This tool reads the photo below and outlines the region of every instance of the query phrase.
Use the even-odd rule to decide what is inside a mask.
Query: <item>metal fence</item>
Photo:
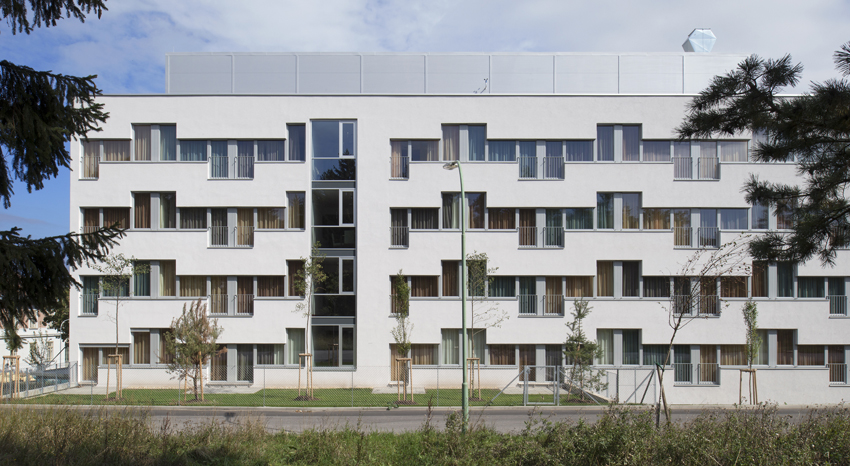
[[[0,376],[0,388],[2,388],[2,397],[4,401],[8,402],[10,398],[14,400],[24,400],[35,397],[51,394],[57,394],[77,386],[77,363],[57,363],[41,366],[23,368],[19,371],[15,371],[11,368],[4,367]]]

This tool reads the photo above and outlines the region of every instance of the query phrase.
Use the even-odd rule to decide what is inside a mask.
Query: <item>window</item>
[[[536,213],[535,209],[519,209],[519,245],[524,246],[535,247],[537,243]]]
[[[289,228],[294,229],[305,229],[305,192],[287,192],[288,208],[289,214],[288,218],[289,224]]]
[[[460,229],[460,193],[442,193],[442,229]]]
[[[302,276],[301,280],[303,280],[303,271],[304,262],[300,260],[287,260],[287,273],[290,278],[289,281],[289,291],[288,289],[289,296],[300,296],[302,295],[297,291],[300,273]]]
[[[167,297],[176,296],[176,262],[173,260],[159,261],[160,276],[159,279],[160,281],[159,288],[160,292],[159,295]]]
[[[486,195],[486,193],[467,193],[469,220],[468,229],[481,229],[485,228]]]
[[[250,247],[254,245],[254,209],[250,208],[237,208],[236,210],[237,217],[236,232],[236,247]]]
[[[565,223],[564,228],[566,229],[593,230],[593,208],[564,208],[565,216]]]
[[[747,162],[748,158],[747,149],[747,141],[717,141],[717,149],[721,162]]]
[[[313,199],[313,205],[314,241],[326,248],[353,248],[355,243],[354,214],[353,190],[320,190],[314,189],[312,193]]]
[[[614,280],[613,261],[597,261],[597,296],[604,297],[614,297]]]
[[[509,297],[511,298],[516,297],[516,278],[512,276],[508,277],[498,276],[490,277],[489,291],[490,297]]]
[[[285,345],[281,344],[256,344],[257,360],[257,365],[280,365],[284,364],[285,349]]]
[[[434,230],[439,229],[439,209],[433,208],[413,208],[411,211],[411,223],[410,228],[414,230]]]
[[[134,265],[133,288],[133,296],[150,296],[150,261],[136,261]]]
[[[752,229],[757,230],[764,230],[768,229],[768,216],[769,212],[767,206],[759,204],[754,204],[751,209],[752,215]]]
[[[674,209],[673,212],[674,246],[679,247],[690,247],[692,243],[691,226],[691,213],[689,209]]]
[[[797,296],[800,298],[823,298],[826,296],[824,292],[824,285],[825,281],[824,277],[798,277],[798,292]]]
[[[670,225],[671,209],[653,208],[651,209],[643,208],[643,228],[646,230],[651,230],[655,229],[660,230],[670,230]]]
[[[639,297],[640,281],[640,261],[624,261],[622,264],[622,271],[623,275],[622,280],[622,296],[627,297]]]
[[[320,181],[356,180],[356,167],[354,158],[356,155],[356,142],[354,122],[338,121],[319,121],[312,121],[313,160],[313,180]]]
[[[285,161],[285,140],[256,140],[257,154],[257,161]]]
[[[586,141],[577,141],[569,140],[565,142],[565,154],[567,162],[593,162],[593,141],[588,140]]]
[[[150,333],[146,331],[144,332],[133,332],[133,364],[151,364],[150,355]]]
[[[115,226],[121,229],[127,229],[130,225],[130,208],[102,208],[103,216],[103,227]]]
[[[654,277],[644,276],[643,279],[644,292],[643,296],[647,298],[670,298],[670,277]]]
[[[639,349],[640,345],[640,330],[622,330],[622,360],[624,365],[640,365],[640,353]]]
[[[459,269],[460,271],[459,261],[442,261],[442,293],[444,297],[455,297],[460,296],[459,289]]]
[[[134,228],[139,229],[147,229],[151,228],[151,198],[150,193],[133,193],[134,201]]]
[[[669,361],[667,359],[669,346],[665,345],[643,345],[643,365],[650,366],[658,365],[663,366]]]
[[[747,357],[746,345],[720,345],[721,356],[720,365],[723,366],[748,366]]]
[[[176,193],[160,193],[159,197],[160,201],[160,228],[167,229],[172,229],[176,228],[176,213],[177,209],[176,204]]]
[[[544,241],[545,246],[562,247],[564,246],[564,238],[563,217],[561,209],[545,209],[545,216]]]
[[[151,129],[150,125],[133,125],[134,135],[134,159],[138,161],[151,161]]]
[[[438,352],[439,346],[435,344],[412,344],[410,350],[411,365],[436,365],[438,360]]]
[[[287,129],[289,137],[289,161],[306,161],[306,156],[305,141],[306,127],[304,124],[287,124]]]
[[[747,282],[746,277],[720,277],[721,292],[721,296],[725,298],[747,298]]]
[[[103,148],[103,160],[108,161],[130,161],[130,141],[116,140],[102,140]]]
[[[459,125],[442,125],[443,161],[454,161],[459,160]]]
[[[129,277],[123,277],[113,276],[111,277],[101,277],[101,286],[103,291],[102,295],[105,297],[129,297]]]
[[[622,213],[623,217],[622,219],[623,229],[640,229],[640,221],[641,201],[639,193],[622,193]]]
[[[629,125],[629,126],[622,126],[622,140],[623,148],[622,161],[640,161],[640,126]]]
[[[488,140],[488,160],[495,162],[512,162],[516,161],[516,151],[517,141]]]
[[[777,229],[783,230],[784,229],[793,229],[794,221],[793,219],[795,203],[793,201],[788,203],[777,203],[776,207]]]
[[[794,290],[793,289],[793,262],[777,262],[777,297],[793,297]]]
[[[313,352],[315,360],[315,366],[320,367],[329,367],[354,366],[354,327],[332,326],[321,326],[317,325],[312,327],[312,336]]]
[[[721,230],[748,230],[747,221],[747,209],[720,209],[720,226]]]
[[[593,277],[589,276],[567,276],[565,279],[565,297],[581,298],[592,297],[593,295]]]
[[[264,207],[266,208],[257,208],[257,229],[285,229],[285,208]]]
[[[489,365],[505,365],[512,366],[516,365],[516,350],[515,345],[502,345],[492,344],[488,345],[489,351]]]
[[[207,140],[180,140],[180,161],[207,161]]]
[[[410,276],[410,297],[438,297],[438,277],[434,276]]]
[[[794,330],[777,330],[777,365],[793,365]]]
[[[501,229],[505,229],[512,230],[516,229],[516,209],[508,208],[488,208],[488,229],[494,230]]]
[[[614,344],[613,329],[597,329],[597,343],[600,353],[596,364],[605,365],[614,365]]]
[[[443,329],[441,332],[441,343],[442,355],[441,364],[448,365],[457,365],[460,361],[460,332],[456,329]]]
[[[597,193],[597,229],[614,229],[614,197],[613,193]]]
[[[752,266],[752,297],[768,297],[768,276],[767,271],[768,267],[766,262],[762,261],[753,261]]]
[[[304,329],[298,328],[299,329],[289,328],[286,331],[287,338],[285,347],[286,349],[286,364],[299,364],[299,354],[304,353],[305,351],[305,333]]]
[[[597,161],[614,161],[614,126],[597,126]]]
[[[410,143],[410,160],[413,161],[423,161],[421,162],[439,161],[439,141],[435,140],[412,140]],[[408,152],[405,147],[404,153]],[[406,141],[404,141],[404,142],[406,146]]]
[[[207,229],[207,208],[180,208],[180,229]]]
[[[155,364],[169,364],[173,363],[174,355],[168,351],[168,342],[172,337],[172,333],[171,329],[159,329],[159,346]]]
[[[160,137],[160,160],[172,161],[176,160],[176,125],[159,125]]]
[[[671,141],[659,141],[643,140],[643,161],[650,162],[670,162],[671,158]]]
[[[180,290],[180,297],[199,297],[206,296],[206,276],[179,276]]]
[[[797,345],[797,366],[825,366],[825,354],[823,345]]]
[[[485,161],[486,126],[482,125],[468,125],[468,133],[469,149],[468,160],[473,161]]]

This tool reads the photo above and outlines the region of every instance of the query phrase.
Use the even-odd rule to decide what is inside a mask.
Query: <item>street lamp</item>
[[[469,419],[468,375],[467,372],[467,360],[468,340],[466,318],[467,282],[466,239],[465,193],[463,183],[462,169],[459,161],[453,161],[443,165],[444,169],[449,170],[458,169],[460,181],[460,203],[461,209],[460,213],[461,233],[462,276],[461,283],[462,313],[462,338],[461,363],[463,376],[462,381],[462,411],[463,415],[462,430],[465,434],[467,430]]]

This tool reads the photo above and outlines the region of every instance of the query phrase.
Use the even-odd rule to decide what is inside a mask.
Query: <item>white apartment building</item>
[[[716,75],[732,70],[745,56],[686,52],[649,54],[509,53],[204,53],[167,55],[165,95],[110,95],[99,98],[111,115],[101,131],[72,144],[71,227],[78,230],[119,222],[128,232],[115,251],[148,263],[151,272],[130,279],[118,321],[118,343],[126,354],[125,382],[152,387],[173,383],[162,364],[161,337],[186,304],[200,297],[225,330],[219,340],[229,350],[211,363],[209,383],[252,385],[254,370],[262,366],[282,386],[296,386],[298,354],[304,352],[306,318],[295,307],[304,300],[292,291],[292,278],[314,242],[320,243],[329,280],[314,298],[310,330],[317,387],[344,377],[365,388],[391,384],[391,278],[402,269],[409,282],[414,368],[443,368],[460,383],[460,223],[467,223],[467,251],[486,252],[496,271],[486,291],[488,302],[507,312],[508,321],[473,336],[485,383],[501,387],[523,366],[561,365],[572,301],[585,297],[593,308],[585,330],[604,347],[597,367],[622,374],[616,386],[620,400],[633,400],[635,386],[663,359],[671,334],[665,305],[694,279],[678,275],[687,259],[745,235],[788,228],[788,220],[772,210],[747,204],[740,189],[751,173],[776,182],[799,183],[794,165],[751,162],[752,136],[684,142],[674,140],[689,101]],[[835,266],[823,268],[817,260],[799,264],[753,264],[750,274],[703,279],[699,300],[681,305],[697,318],[679,332],[665,386],[670,403],[737,403],[739,369],[744,365],[745,326],[739,309],[748,298],[756,301],[764,344],[758,359],[760,399],[792,403],[838,402],[849,396],[846,362],[850,359],[846,297],[850,252],[840,250]],[[72,290],[70,360],[79,362],[80,380],[99,384],[105,380],[104,356],[115,343],[114,302],[100,295],[96,270],[76,270],[84,290]],[[460,199],[458,172],[443,170],[443,163],[461,162],[467,199]],[[468,218],[460,219],[460,202],[468,203]],[[426,374],[413,383],[430,384]],[[545,381],[544,370],[530,380]]]

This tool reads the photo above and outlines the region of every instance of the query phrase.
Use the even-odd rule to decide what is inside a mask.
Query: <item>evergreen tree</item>
[[[203,384],[201,368],[214,356],[226,352],[226,348],[218,349],[217,339],[223,331],[219,326],[216,319],[210,320],[207,315],[206,306],[199,299],[190,305],[189,310],[184,303],[181,316],[172,322],[172,329],[164,335],[167,355],[161,355],[172,360],[168,363],[168,371],[177,375],[180,380],[192,380],[193,393],[195,401],[203,401],[203,392],[198,386]]]
[[[759,162],[783,162],[797,158],[799,174],[804,178],[803,187],[760,179],[757,174],[752,174],[744,187],[748,203],[776,206],[778,211],[791,217],[793,225],[791,233],[766,233],[750,242],[750,252],[755,259],[771,260],[804,261],[817,255],[824,264],[833,264],[837,249],[850,245],[850,204],[844,190],[850,174],[850,84],[846,78],[830,79],[823,83],[813,83],[810,92],[798,97],[780,96],[783,89],[798,84],[803,67],[792,63],[789,54],[778,60],[764,59],[754,55],[740,63],[735,71],[714,78],[709,86],[690,103],[687,116],[677,130],[680,139],[697,139],[753,133],[759,136],[753,150],[753,157]],[[835,66],[844,77],[850,75],[850,41],[834,54]]]
[[[590,313],[591,308],[586,300],[577,298],[574,302],[572,314],[573,320],[566,324],[570,332],[565,343],[564,353],[566,364],[565,381],[568,385],[568,395],[571,395],[574,387],[579,391],[581,399],[585,399],[587,390],[597,391],[606,389],[608,384],[602,381],[604,372],[593,368],[594,359],[599,359],[602,355],[602,349],[595,340],[589,340],[584,332],[583,321]]]
[[[99,131],[98,125],[109,116],[95,99],[101,92],[94,83],[95,76],[77,77],[36,70],[1,60],[0,65],[0,197],[5,208],[10,208],[14,179],[24,182],[28,191],[43,189],[45,180],[58,176],[60,168],[70,168],[70,155],[66,144],[73,139],[85,137],[89,131]],[[62,308],[70,286],[81,286],[70,273],[84,263],[100,261],[124,234],[118,228],[111,226],[86,234],[69,233],[65,235],[38,239],[20,236],[18,228],[0,232],[0,323],[14,347],[20,348],[21,342],[14,325],[16,320],[35,319],[39,310],[49,313]],[[105,8],[103,0],[0,0],[0,12],[13,33],[23,32],[29,34],[34,28],[54,26],[63,16],[84,21],[86,13],[94,13],[99,17]]]

